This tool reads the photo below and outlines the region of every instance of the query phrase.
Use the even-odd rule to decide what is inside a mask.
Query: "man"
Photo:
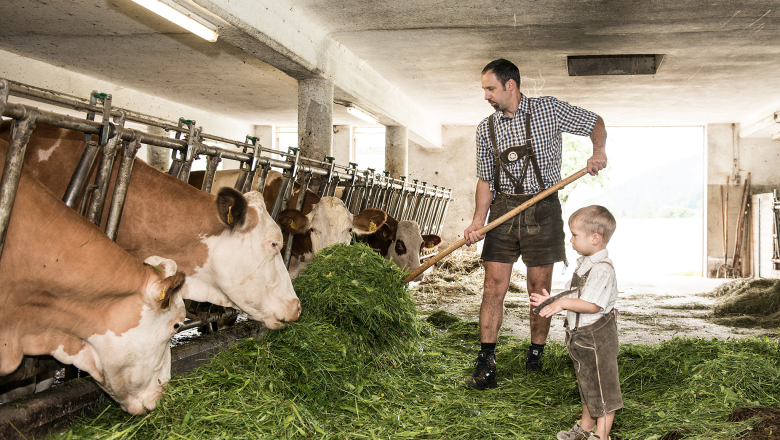
[[[485,239],[482,255],[485,269],[484,290],[480,313],[481,348],[478,354],[474,374],[466,380],[470,387],[480,390],[496,387],[496,362],[495,349],[499,330],[503,320],[503,301],[509,285],[513,265],[521,255],[527,268],[527,292],[551,291],[553,263],[565,260],[563,221],[560,202],[556,192],[484,235],[477,232],[487,221],[492,221],[561,180],[562,131],[591,138],[594,152],[587,162],[588,173],[595,175],[608,164],[605,152],[606,132],[604,121],[596,114],[551,97],[529,98],[521,93],[519,70],[514,64],[504,59],[498,59],[488,64],[482,71],[482,87],[485,91],[485,98],[497,112],[481,122],[477,130],[477,170],[476,205],[472,223],[464,230],[464,238],[469,245]],[[528,373],[542,371],[540,362],[552,318],[543,318],[530,312],[531,345],[527,352],[526,369]]]

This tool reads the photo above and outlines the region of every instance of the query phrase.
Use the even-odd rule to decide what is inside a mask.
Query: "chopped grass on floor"
[[[398,269],[352,245],[332,251],[331,263],[313,267],[294,283],[305,309],[301,319],[282,331],[269,332],[263,340],[242,340],[219,355],[209,364],[170,382],[156,411],[144,417],[129,416],[107,398],[93,415],[80,418],[62,438],[161,439],[175,438],[276,439],[550,439],[579,419],[581,407],[573,367],[563,344],[549,343],[544,356],[545,374],[528,376],[522,364],[529,341],[500,336],[498,358],[498,389],[479,392],[467,388],[462,380],[471,373],[478,345],[479,325],[440,311],[425,321],[418,318],[405,286],[392,284],[391,277],[403,277]],[[612,439],[733,438],[756,421],[728,422],[730,413],[737,408],[757,406],[780,407],[780,342],[765,337],[733,340],[676,339],[653,346],[622,345],[619,358],[625,408],[617,413]],[[341,258],[351,256],[370,268],[368,276],[335,267]],[[333,284],[321,282],[324,273],[332,273]]]

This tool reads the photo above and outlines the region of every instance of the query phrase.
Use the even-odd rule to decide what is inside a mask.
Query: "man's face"
[[[490,71],[482,75],[481,81],[483,90],[485,91],[485,100],[496,110],[504,111],[508,109],[511,99],[512,94],[501,83],[493,72]]]

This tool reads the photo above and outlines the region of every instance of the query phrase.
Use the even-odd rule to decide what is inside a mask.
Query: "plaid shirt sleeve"
[[[594,128],[599,115],[580,107],[574,106],[566,102],[552,98],[554,104],[555,114],[560,131],[582,136],[589,136]]]
[[[477,178],[483,180],[489,181],[491,191],[495,190],[493,187],[494,156],[488,140],[489,136],[488,120],[486,117],[478,127],[476,135],[476,148],[477,170]]]

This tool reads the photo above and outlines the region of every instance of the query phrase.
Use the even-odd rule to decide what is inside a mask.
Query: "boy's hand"
[[[560,300],[551,303],[538,312],[540,317],[549,318],[558,313],[564,310]],[[532,293],[529,297],[530,302],[533,307],[537,307],[543,303],[546,300],[550,298],[550,294],[543,288],[542,294]]]
[[[543,289],[541,294],[535,293],[531,293],[529,297],[530,303],[532,306],[536,307],[538,306],[550,297],[550,294],[545,290],[547,289]]]

